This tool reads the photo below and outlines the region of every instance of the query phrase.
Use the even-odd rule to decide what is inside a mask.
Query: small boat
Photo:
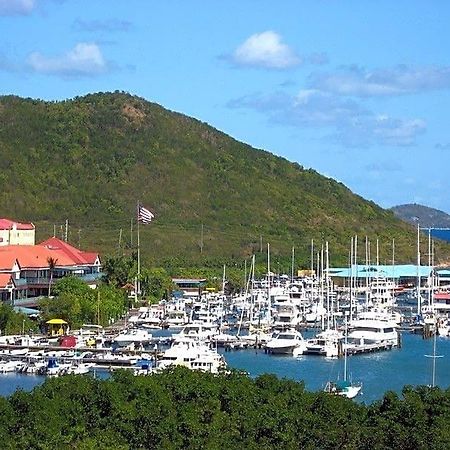
[[[49,358],[45,370],[45,374],[49,376],[59,376],[61,372],[62,368],[58,362],[55,358]]]
[[[344,359],[344,375],[343,380],[333,381],[329,381],[326,385],[324,391],[331,394],[336,395],[343,396],[347,398],[352,399],[357,396],[360,392],[362,388],[362,383],[353,383],[348,380],[347,373],[347,323],[346,321],[345,330]]]
[[[74,374],[78,375],[82,374],[86,374],[93,368],[93,364],[87,363],[77,362],[69,366],[65,372],[67,374]]]
[[[0,364],[0,373],[14,372],[20,363],[17,361],[2,361]]]
[[[353,384],[347,380],[341,380],[334,382],[328,382],[326,386],[324,391],[332,394],[337,395],[344,396],[350,399],[352,399],[358,395],[362,388],[362,384]]]

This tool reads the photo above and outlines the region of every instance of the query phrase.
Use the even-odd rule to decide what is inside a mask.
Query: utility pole
[[[68,240],[68,227],[69,229],[68,219],[66,219],[65,224],[65,237],[64,239],[66,243]]]
[[[78,248],[81,249],[81,231],[83,230],[79,229],[78,230]]]
[[[122,236],[122,231],[123,231],[121,227],[119,233],[118,248],[118,254],[120,255],[121,246]]]
[[[260,235],[260,236],[260,252],[261,254],[263,250],[262,235]]]
[[[202,222],[201,226],[201,230],[200,243],[200,253],[203,253],[203,240],[204,230],[204,226]]]
[[[130,245],[132,249],[133,247],[133,218],[131,218],[130,223]]]

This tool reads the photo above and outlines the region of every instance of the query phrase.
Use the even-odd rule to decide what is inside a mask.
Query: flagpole
[[[139,295],[141,294],[140,277],[140,247],[140,236],[139,215],[139,211],[140,203],[138,200],[137,205],[137,287],[136,294]]]

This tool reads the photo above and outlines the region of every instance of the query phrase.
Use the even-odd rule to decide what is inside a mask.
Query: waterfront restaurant
[[[388,279],[395,280],[397,285],[407,287],[416,286],[419,278],[421,286],[424,286],[432,275],[434,268],[431,266],[419,266],[411,264],[403,265],[352,265],[352,267],[342,268],[329,268],[329,274],[336,286],[347,286],[350,279],[356,280],[356,285],[364,285],[369,282],[379,279]],[[439,275],[439,270],[435,272]]]
[[[0,292],[1,300],[10,302],[15,306],[35,306],[37,297],[49,295],[49,285],[62,277],[70,275],[80,278],[91,287],[95,287],[101,275],[101,263],[98,253],[82,251],[55,237],[52,237],[37,245],[14,245],[0,246]]]
[[[205,278],[199,279],[175,278],[172,278],[172,281],[185,297],[196,297],[200,298],[204,292],[206,283],[207,280]]]

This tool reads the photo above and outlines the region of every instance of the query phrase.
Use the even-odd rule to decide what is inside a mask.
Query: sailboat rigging
[[[324,391],[331,394],[343,396],[352,399],[357,396],[360,392],[362,388],[362,383],[352,383],[350,380],[349,382],[347,373],[348,369],[347,358],[347,319],[345,322],[345,342],[343,347],[344,359],[344,371],[342,380],[333,381],[329,381],[326,385]]]

